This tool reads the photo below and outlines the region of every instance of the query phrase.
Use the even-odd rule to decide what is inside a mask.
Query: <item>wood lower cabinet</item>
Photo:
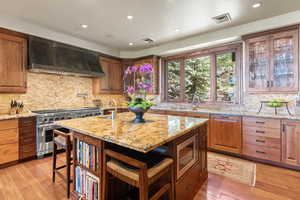
[[[19,157],[19,147],[18,142],[19,138],[18,127],[18,120],[4,120],[0,121],[0,165],[8,163],[15,161],[18,161]]]
[[[283,120],[282,123],[282,162],[288,164],[298,166],[300,166],[300,121],[287,120]]]
[[[100,61],[102,69],[105,73],[104,77],[98,78],[93,79],[93,93],[96,94],[122,94],[123,92],[123,73],[122,64],[120,60],[109,58],[104,57],[100,57]]]
[[[175,184],[176,198],[177,200],[186,199],[193,199],[201,187],[203,183],[208,177],[207,164],[207,123],[206,125],[192,131],[188,136],[184,136],[175,142],[175,150],[174,154],[176,155],[175,161],[176,175],[176,186]]]
[[[20,145],[19,154],[19,159],[22,160],[27,158],[31,158],[35,156],[36,154],[36,118],[34,117],[31,117],[27,118],[23,118],[19,119],[19,147]]]
[[[252,117],[243,117],[243,155],[252,157],[271,161],[280,162],[281,160],[281,124],[279,119],[260,118]]]
[[[0,28],[0,93],[22,93],[26,92],[26,70],[25,70],[27,58],[26,59],[27,49],[27,43],[25,38],[20,37],[8,34],[9,33],[2,33]]]
[[[241,117],[235,116],[212,115],[211,115],[210,118],[210,134],[209,132],[210,140],[210,144],[211,148],[218,150],[239,154],[241,153],[242,145],[242,138],[241,121]]]

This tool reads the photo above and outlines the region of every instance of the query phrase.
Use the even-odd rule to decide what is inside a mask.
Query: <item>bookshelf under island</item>
[[[207,139],[207,125],[208,119],[174,116],[169,115],[145,114],[146,123],[136,124],[131,123],[129,119],[135,118],[132,113],[120,113],[115,121],[113,121],[107,117],[92,117],[60,121],[57,124],[73,131],[74,180],[72,196],[72,200],[106,200],[103,189],[104,179],[103,181],[104,157],[104,150],[117,146],[143,153],[159,150],[164,155],[174,160],[173,166],[174,175],[172,177],[175,183],[174,197],[178,200],[183,199],[188,200],[193,198],[203,183],[207,178],[207,159],[206,155],[207,151],[206,143]],[[120,188],[116,187],[110,185],[109,190],[116,194],[106,199],[122,199],[118,195]]]

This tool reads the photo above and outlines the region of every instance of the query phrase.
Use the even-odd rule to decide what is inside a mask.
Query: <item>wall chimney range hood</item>
[[[29,40],[29,71],[39,73],[44,73],[57,74],[78,76],[87,77],[99,77],[104,76],[99,60],[99,53],[92,51],[57,42],[36,37],[30,35]]]

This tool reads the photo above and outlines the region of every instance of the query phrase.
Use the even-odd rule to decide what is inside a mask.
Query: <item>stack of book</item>
[[[89,168],[95,171],[97,171],[98,161],[98,152],[97,147],[79,140],[77,140],[77,161],[82,165],[87,168]]]
[[[89,171],[84,170],[78,166],[75,169],[75,181],[76,179],[75,187],[75,191],[88,200],[98,200],[99,198],[99,178],[88,172]]]

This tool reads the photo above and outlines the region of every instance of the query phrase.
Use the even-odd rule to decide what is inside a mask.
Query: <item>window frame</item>
[[[185,97],[185,69],[186,59],[192,58],[196,58],[210,56],[211,62],[211,69],[210,74],[211,78],[210,83],[210,99],[204,103],[209,104],[227,104],[225,105],[240,104],[241,102],[241,84],[242,62],[242,43],[233,44],[221,46],[219,47],[209,48],[188,53],[181,54],[173,56],[162,58],[163,70],[163,74],[162,72],[163,77],[164,87],[162,91],[163,95],[163,101],[168,102],[184,103],[188,103]],[[216,78],[217,70],[217,63],[216,56],[222,54],[229,52],[235,52],[235,77],[236,81],[235,90],[235,95],[234,102],[217,101],[217,76]],[[168,97],[168,74],[167,63],[173,61],[180,61],[180,97],[176,100],[170,100]]]

